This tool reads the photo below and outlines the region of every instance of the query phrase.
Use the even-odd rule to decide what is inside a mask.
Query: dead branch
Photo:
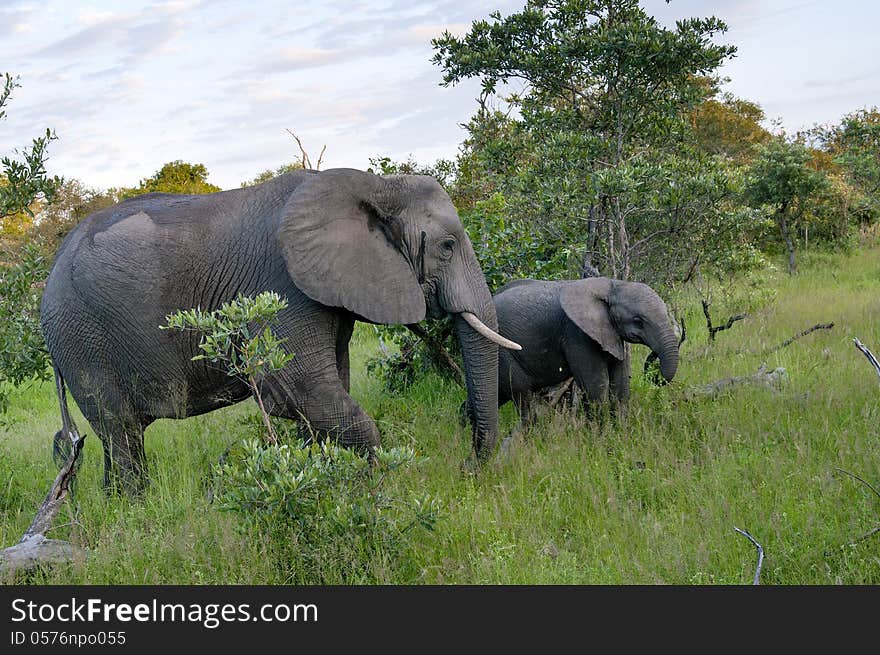
[[[434,338],[418,324],[409,324],[406,327],[422,340],[442,365],[453,374],[454,378],[461,386],[465,386],[464,375],[457,363],[439,341]]]
[[[880,498],[880,492],[872,485],[862,478],[855,474],[851,472],[841,468],[835,466],[834,470],[843,473],[852,478],[860,482],[870,489],[872,492]]]
[[[853,339],[854,344],[865,356],[867,358],[880,377],[880,364],[876,358],[873,354],[857,337]]]
[[[71,450],[30,526],[16,545],[0,551],[0,571],[4,572],[31,569],[44,564],[50,564],[70,561],[76,557],[85,555],[82,550],[65,541],[45,538],[45,534],[49,531],[74,482],[85,436],[79,436],[74,427],[70,433],[71,443]]]
[[[787,371],[781,367],[768,371],[763,363],[756,373],[748,376],[737,376],[720,379],[714,382],[689,389],[686,393],[686,397],[690,399],[699,396],[714,396],[727,389],[748,384],[756,384],[765,386],[770,389],[775,390],[787,379]]]
[[[694,258],[688,271],[684,278],[682,279],[682,283],[686,284],[691,279],[695,272],[700,262],[700,257]]]
[[[817,330],[822,329],[831,330],[834,326],[834,322],[828,323],[820,323],[800,332],[773,348],[767,351],[767,354],[775,352],[786,347],[795,341]]]
[[[764,550],[760,543],[746,531],[740,529],[734,526],[734,530],[749,539],[756,548],[758,553],[758,561],[753,581],[753,585],[760,585],[760,576],[764,558]]]
[[[312,169],[311,161],[299,137],[289,129],[285,129],[295,140],[301,152],[301,162],[303,169],[307,170]],[[325,144],[320,153],[315,170],[319,170],[322,163],[324,154],[327,146]]]
[[[877,526],[868,532],[857,538],[848,544],[848,546],[855,546],[871,537],[876,534],[880,532],[880,526]]]
[[[737,314],[729,317],[726,323],[722,325],[713,327],[713,325],[709,310],[710,302],[705,299],[701,299],[702,306],[704,315],[706,318],[710,341],[714,341],[716,333],[731,328],[734,322],[741,320],[747,317],[746,313]]]
[[[570,377],[561,383],[552,387],[549,387],[546,391],[545,396],[550,406],[556,406],[572,385],[574,379]]]
[[[871,484],[859,476],[847,470],[835,466],[834,471],[842,473],[856,480],[864,485],[880,498],[880,492]],[[838,550],[843,548],[855,546],[876,534],[880,533],[880,525],[846,544],[839,546]],[[834,551],[827,551],[823,554],[827,557],[831,555]]]

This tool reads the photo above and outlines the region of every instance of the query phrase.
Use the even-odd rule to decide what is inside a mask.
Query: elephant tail
[[[62,420],[62,428],[55,433],[53,440],[53,460],[60,469],[68,460],[74,451],[74,447],[82,438],[75,423],[70,415],[67,403],[64,378],[58,368],[53,365],[54,374],[56,383],[56,390],[59,402]],[[80,458],[76,457],[75,467],[79,465]]]

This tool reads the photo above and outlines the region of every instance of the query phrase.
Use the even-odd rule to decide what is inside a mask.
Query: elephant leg
[[[108,491],[123,491],[129,495],[137,495],[144,491],[148,483],[144,445],[144,428],[135,421],[100,422],[100,429],[95,429],[103,445],[104,457],[104,488]]]
[[[350,392],[350,359],[349,346],[351,337],[354,329],[355,321],[353,317],[345,317],[340,322],[336,339],[336,362],[338,375],[346,392]]]
[[[515,391],[513,398],[514,403],[517,408],[519,416],[519,421],[515,431],[529,428],[534,420],[535,415],[534,396],[531,391],[525,389]]]
[[[320,440],[330,438],[343,445],[369,454],[380,442],[379,432],[374,422],[350,395],[337,375],[334,362],[332,375],[321,375],[309,380],[293,380],[277,377],[265,381],[264,388],[266,393],[265,406],[270,415],[299,421],[308,438],[313,437]]]
[[[625,360],[622,362],[615,361],[609,365],[610,393],[613,408],[622,416],[625,412],[628,404],[630,393],[630,355],[629,348],[626,348],[625,355]]]
[[[576,338],[567,338],[564,347],[564,352],[575,381],[583,394],[582,404],[590,413],[598,405],[607,401],[610,387],[609,371],[605,355],[598,344],[587,338],[580,336]]]

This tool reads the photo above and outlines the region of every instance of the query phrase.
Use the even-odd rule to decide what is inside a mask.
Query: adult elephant
[[[628,401],[630,368],[623,342],[644,344],[659,356],[661,375],[670,382],[678,369],[679,344],[663,300],[648,285],[600,277],[586,279],[565,281],[518,280],[507,284],[495,294],[494,299],[500,334],[523,345],[520,352],[500,351],[498,404],[515,401],[524,425],[530,420],[534,392],[560,383],[572,376],[583,392],[585,401],[594,403],[610,401],[620,404]]]
[[[155,418],[181,418],[201,414],[248,398],[249,387],[206,361],[191,360],[199,352],[197,335],[159,329],[169,313],[194,306],[210,311],[240,295],[274,290],[289,301],[275,330],[294,357],[284,369],[267,375],[262,384],[265,406],[270,415],[305,420],[320,437],[334,437],[344,445],[370,450],[381,441],[376,425],[349,394],[349,342],[355,321],[413,324],[428,316],[453,315],[462,348],[468,396],[476,417],[472,446],[482,460],[494,449],[497,435],[497,343],[516,346],[499,337],[492,299],[470,242],[447,194],[432,177],[412,175],[382,177],[349,168],[323,171],[296,171],[256,186],[205,195],[148,194],[130,199],[85,218],[62,243],[45,288],[41,310],[41,326],[55,367],[65,428],[69,429],[63,395],[65,381],[82,412],[102,440],[105,458],[105,487],[120,483],[129,492],[139,492],[145,481],[143,431]]]

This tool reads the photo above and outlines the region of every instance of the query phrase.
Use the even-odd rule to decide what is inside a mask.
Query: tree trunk
[[[795,248],[786,219],[786,207],[784,204],[777,212],[777,220],[781,234],[786,246],[788,254],[788,270],[789,274],[795,274],[797,270],[795,254]]]

